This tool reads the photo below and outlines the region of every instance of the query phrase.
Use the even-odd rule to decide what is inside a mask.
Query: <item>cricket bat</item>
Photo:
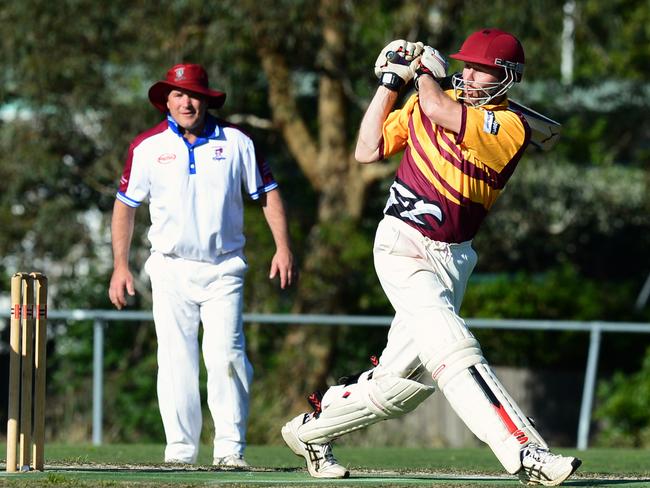
[[[512,111],[521,113],[528,123],[531,129],[531,139],[530,143],[535,147],[543,151],[548,151],[552,149],[560,139],[561,124],[510,98],[508,100],[509,104],[508,109]],[[453,88],[452,79],[453,75],[440,80],[441,87],[445,90]]]
[[[531,129],[531,144],[544,151],[548,151],[554,147],[560,138],[561,124],[551,119],[516,101],[509,99],[509,104],[508,109],[512,111],[521,113],[528,123]]]

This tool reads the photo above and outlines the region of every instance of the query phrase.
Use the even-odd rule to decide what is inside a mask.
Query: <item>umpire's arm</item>
[[[276,251],[272,259],[269,277],[271,280],[279,273],[280,285],[282,289],[292,284],[297,278],[297,271],[290,245],[290,241],[286,215],[281,195],[277,188],[268,192],[262,196],[261,201],[264,215],[272,234],[276,247]]]
[[[125,288],[129,295],[135,295],[133,277],[129,269],[129,253],[134,227],[136,208],[127,205],[116,199],[114,206],[111,225],[112,243],[114,268],[109,287],[109,298],[116,308],[120,309],[127,304],[124,292]]]

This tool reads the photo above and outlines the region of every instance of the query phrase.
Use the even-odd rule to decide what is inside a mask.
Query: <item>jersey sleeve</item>
[[[141,156],[139,158],[137,142],[135,140],[129,147],[129,148],[124,168],[116,198],[125,204],[131,207],[137,207],[149,196],[150,186],[150,181],[148,173],[148,166]]]
[[[278,187],[278,185],[274,178],[266,159],[262,156],[251,139],[245,136],[243,144],[242,162],[243,166],[242,178],[244,186],[250,197],[254,200],[259,199],[262,194],[270,191]]]
[[[409,121],[418,99],[417,95],[413,95],[405,104],[402,108],[394,111],[389,114],[384,123],[382,132],[383,138],[382,147],[380,147],[380,159],[386,158],[403,150],[407,143],[409,128]]]
[[[491,168],[499,172],[512,160],[518,157],[528,144],[530,137],[530,130],[525,122],[516,113],[497,107],[493,110],[485,110],[471,107],[467,107],[466,118],[462,143],[481,161]]]

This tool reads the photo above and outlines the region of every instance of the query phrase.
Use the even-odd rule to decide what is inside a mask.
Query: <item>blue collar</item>
[[[195,147],[206,143],[211,139],[215,139],[219,137],[220,131],[216,118],[206,112],[204,128],[194,144],[190,144],[185,138],[183,138],[181,130],[178,124],[168,112],[167,119],[169,128],[176,134],[183,139],[183,140],[188,147]]]

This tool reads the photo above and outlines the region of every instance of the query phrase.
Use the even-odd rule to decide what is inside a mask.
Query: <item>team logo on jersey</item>
[[[218,161],[226,159],[224,155],[223,154],[224,148],[222,147],[217,147],[215,148],[214,149],[214,153],[212,159],[216,161]]]
[[[426,200],[409,188],[402,182],[396,179],[391,187],[389,197],[383,213],[394,216],[406,221],[410,221],[425,229],[433,230],[434,228],[431,223],[431,218],[440,226],[444,220],[443,212],[440,206],[437,202]]]
[[[172,153],[165,153],[163,154],[162,154],[158,157],[157,162],[161,164],[168,164],[172,162],[172,161],[176,159],[176,155]]]
[[[494,135],[498,133],[500,126],[496,119],[494,112],[490,111],[486,111],[484,115],[484,123],[483,128],[484,132]]]

